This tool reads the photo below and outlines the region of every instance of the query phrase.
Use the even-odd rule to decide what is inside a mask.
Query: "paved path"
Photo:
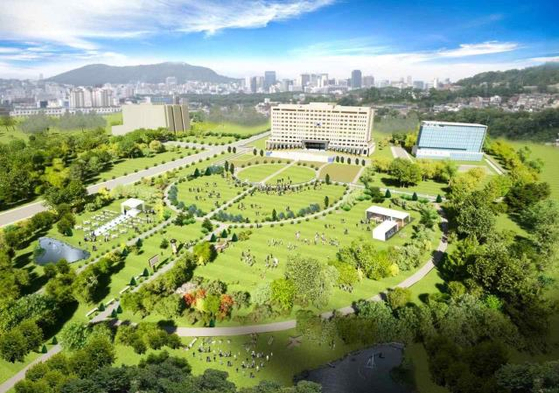
[[[359,184],[359,180],[366,167],[361,167],[360,169],[354,178],[351,183],[355,184]]]
[[[504,173],[504,171],[494,163],[491,159],[487,158],[484,158],[484,159],[489,166],[499,175],[503,175]]]
[[[294,165],[298,161],[292,161],[292,162],[287,165],[286,165],[277,171],[273,173],[259,182],[257,182],[264,185],[267,181],[273,178],[282,172],[286,170],[290,167]]]
[[[9,379],[0,385],[0,393],[6,393],[15,386],[16,383],[25,378],[25,374],[30,368],[39,363],[47,360],[62,350],[62,348],[60,345],[56,345],[50,349],[46,354],[44,354],[33,361],[28,365],[24,368],[18,372]]]
[[[96,193],[102,187],[109,189],[114,188],[119,185],[123,185],[133,183],[140,180],[144,177],[152,177],[175,169],[194,162],[211,157],[224,151],[227,151],[228,147],[241,147],[265,136],[270,132],[256,135],[249,138],[240,140],[227,145],[214,146],[197,154],[146,169],[124,176],[87,187],[87,192],[90,194]],[[30,217],[39,212],[47,210],[47,208],[42,201],[33,203],[16,208],[0,213],[0,227],[6,226]]]
[[[391,151],[394,158],[400,158],[407,159],[411,161],[412,161],[412,158],[404,148],[397,146],[391,146]]]

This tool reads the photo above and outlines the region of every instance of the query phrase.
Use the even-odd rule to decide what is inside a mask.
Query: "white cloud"
[[[544,63],[549,62],[559,62],[559,56],[551,56],[549,57],[538,57],[529,59],[531,60],[531,61]]]
[[[455,58],[491,54],[513,51],[519,48],[519,44],[509,42],[503,43],[492,41],[491,42],[487,42],[475,44],[461,44],[459,48],[450,50],[443,50],[436,53],[439,57]]]
[[[93,42],[97,38],[119,39],[139,37],[160,32],[176,31],[189,33],[198,32],[213,34],[220,30],[232,28],[246,28],[263,27],[273,21],[279,21],[297,17],[331,4],[335,0],[227,0],[223,1],[175,0],[158,1],[148,0],[81,0],[77,1],[57,0],[18,0],[4,6],[0,15],[0,35],[4,40],[45,42],[88,50],[95,49],[98,45]]]

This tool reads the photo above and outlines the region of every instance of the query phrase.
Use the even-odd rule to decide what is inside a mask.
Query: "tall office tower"
[[[276,81],[276,72],[274,71],[265,71],[264,76],[264,86],[263,86],[265,91],[269,91],[268,90],[271,86],[275,85]]]
[[[375,81],[374,76],[364,76],[363,79],[363,87],[370,88],[370,87],[374,87],[375,83]]]
[[[257,91],[257,77],[253,76],[255,77],[250,77],[249,88],[250,92],[252,93],[256,93]]]
[[[265,80],[263,76],[258,76],[257,75],[256,80],[257,91],[261,91],[265,88],[264,87]]]
[[[412,82],[413,82],[412,76],[407,76],[407,77],[406,81],[407,85],[411,87],[412,86]]]
[[[299,78],[300,85],[303,89],[306,86],[310,83],[310,75],[308,74],[301,74]]]
[[[423,90],[425,86],[423,81],[413,81],[413,87],[414,89],[418,89]]]
[[[360,70],[353,70],[351,74],[351,88],[356,89],[358,89],[362,87],[362,74]]]
[[[374,145],[372,134],[374,115],[373,109],[369,107],[341,106],[330,103],[311,103],[306,105],[292,104],[280,104],[271,108],[271,135],[266,144],[268,149],[302,148],[309,149],[329,150],[368,155]]]
[[[446,159],[465,161],[481,161],[483,158],[482,148],[487,129],[487,125],[466,123],[458,123],[434,121],[422,121],[416,146],[414,146],[413,151],[417,158]]]
[[[328,74],[319,74],[318,76],[317,83],[317,87],[325,87],[329,85],[328,80]]]

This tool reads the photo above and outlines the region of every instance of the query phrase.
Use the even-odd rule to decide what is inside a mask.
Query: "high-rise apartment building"
[[[420,129],[417,144],[414,148],[413,151],[417,158],[444,159],[467,161],[480,161],[483,157],[482,149],[486,133],[487,126],[481,124],[463,123],[457,123],[434,121],[422,121]]]
[[[351,74],[351,88],[354,89],[358,89],[362,87],[362,74],[360,70],[353,70]]]
[[[249,82],[249,89],[251,93],[256,93],[257,91],[257,78],[255,77],[250,77]]]
[[[301,74],[299,78],[300,79],[299,82],[300,82],[299,85],[303,88],[309,84],[311,79],[310,75],[308,74]]]
[[[281,104],[271,108],[271,135],[266,143],[268,149],[282,149],[295,148],[329,150],[358,154],[369,155],[373,149],[374,143],[372,137],[372,132],[374,117],[374,110],[369,107],[360,107],[340,106],[329,103],[311,103],[306,105],[292,104]]]
[[[81,108],[85,107],[85,103],[84,90],[80,88],[76,89],[72,89],[69,94],[69,104],[70,108]]]
[[[112,91],[108,89],[105,89],[97,88],[92,91],[92,106],[95,107],[106,107],[111,106],[112,100]]]

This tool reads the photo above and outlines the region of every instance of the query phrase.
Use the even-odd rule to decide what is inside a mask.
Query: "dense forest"
[[[544,65],[522,69],[516,69],[505,71],[494,71],[481,73],[458,81],[457,84],[463,86],[478,86],[482,84],[504,84],[520,86],[545,86],[559,83],[559,63],[546,63]]]
[[[436,114],[424,114],[421,120],[430,120],[449,121],[473,123],[479,123],[487,125],[489,135],[494,138],[503,137],[515,140],[527,140],[543,142],[550,142],[556,139],[559,132],[559,109],[547,109],[540,112],[505,112],[496,108],[489,108],[485,109],[465,109],[458,112],[444,112]]]

